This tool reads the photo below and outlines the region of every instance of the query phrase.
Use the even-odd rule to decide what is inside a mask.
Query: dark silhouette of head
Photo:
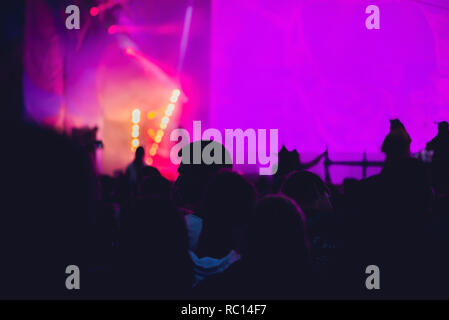
[[[151,177],[145,176],[143,177],[139,187],[140,190],[139,195],[142,197],[153,197],[161,199],[167,199],[167,200],[171,198],[171,183],[167,179],[160,175]]]
[[[291,198],[308,214],[309,210],[328,210],[331,206],[329,200],[329,190],[320,177],[313,173],[306,171],[296,171],[289,174],[282,185],[281,190],[282,193]]]
[[[144,159],[145,153],[144,148],[141,146],[140,146],[136,149],[135,154],[134,162],[141,164],[142,164]]]
[[[398,119],[390,120],[390,131],[384,140],[382,146],[381,150],[386,156],[386,161],[388,162],[400,160],[408,158],[410,155],[410,149],[411,139],[404,126]]]
[[[447,133],[449,130],[449,123],[447,121],[443,121],[438,123],[438,131],[439,135],[441,133]]]
[[[214,141],[207,141],[201,140],[189,144],[185,146],[180,150],[179,155],[182,160],[178,168],[178,177],[175,183],[174,194],[174,198],[178,205],[186,207],[190,209],[197,210],[203,193],[206,186],[217,173],[221,169],[232,169],[232,159],[229,153],[222,144]],[[205,159],[204,155],[208,155],[214,159],[210,162]]]
[[[279,151],[278,158],[278,169],[276,174],[279,175],[284,175],[296,170],[299,170],[301,166],[300,156],[296,149],[290,151],[289,152],[285,146],[282,146],[281,150]]]
[[[199,211],[200,215],[204,218],[203,230],[199,242],[198,255],[203,256],[222,257],[228,254],[230,250],[234,249],[240,252],[244,242],[243,235],[245,234],[247,225],[252,215],[255,202],[255,189],[245,178],[238,174],[229,170],[223,169],[212,180],[207,186]]]

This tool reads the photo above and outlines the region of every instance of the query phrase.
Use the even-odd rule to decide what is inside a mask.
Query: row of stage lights
[[[181,93],[180,89],[173,89],[169,102],[170,102],[166,108],[165,113],[160,122],[159,128],[156,133],[151,128],[148,130],[148,134],[153,141],[148,151],[149,156],[146,159],[147,165],[152,165],[154,156],[156,156],[158,149],[164,135],[164,132],[170,121],[170,117],[172,116]],[[140,131],[141,111],[135,108],[132,112],[131,149],[133,153],[141,144],[140,137]],[[122,2],[126,2],[126,0],[109,0],[104,3],[90,8],[90,15],[94,17],[98,16],[101,12],[111,8]],[[121,31],[121,27],[113,25],[108,28],[108,34],[114,34]],[[125,53],[133,56],[136,53],[130,48],[126,48]],[[155,116],[154,110],[148,113],[148,119],[152,120]]]
[[[164,115],[160,121],[159,128],[155,134],[154,130],[150,128],[148,131],[148,135],[154,140],[151,146],[148,151],[149,156],[146,159],[146,165],[152,165],[154,156],[156,156],[158,149],[164,135],[164,132],[170,122],[170,118],[174,111],[180,95],[181,93],[179,89],[173,89],[169,102],[170,102],[166,108]],[[132,112],[132,127],[131,134],[132,138],[131,143],[131,149],[133,153],[141,144],[139,138],[140,132],[140,128],[139,124],[141,120],[141,111],[138,109],[134,109]],[[152,120],[155,116],[155,113],[151,110],[148,114],[148,118]]]

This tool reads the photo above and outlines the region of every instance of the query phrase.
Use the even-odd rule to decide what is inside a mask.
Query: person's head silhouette
[[[329,195],[330,193],[327,187],[320,177],[313,173],[306,171],[295,171],[288,175],[281,188],[281,192],[291,198],[308,214],[310,210],[322,210],[326,211],[330,209],[331,205],[329,199]]]
[[[175,183],[174,197],[176,202],[180,205],[195,210],[197,209],[205,187],[221,168],[232,169],[232,159],[229,153],[222,144],[214,141],[209,141],[201,140],[189,144],[185,146],[180,150],[179,155],[181,158],[181,162],[178,168],[178,177]]]
[[[410,155],[410,151],[411,139],[403,124],[399,119],[390,120],[390,130],[389,134],[385,138],[381,150],[386,156],[386,161],[388,162],[400,160],[408,158]]]
[[[445,133],[449,131],[449,123],[447,121],[443,121],[438,123],[438,133]]]
[[[145,154],[144,148],[141,146],[140,146],[136,149],[135,153],[135,157],[134,161],[137,163],[143,163],[143,161]]]

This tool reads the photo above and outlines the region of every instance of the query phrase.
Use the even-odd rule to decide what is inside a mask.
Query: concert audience
[[[448,298],[447,251],[449,244],[449,200],[447,169],[447,123],[440,123],[438,135],[426,147],[434,152],[434,164],[428,165],[410,155],[410,137],[402,123],[397,119],[391,121],[391,130],[381,145],[387,159],[380,174],[361,180],[347,180],[342,187],[327,184],[319,177],[301,167],[297,154],[291,154],[283,147],[282,175],[253,184],[242,175],[232,171],[227,150],[221,145],[223,164],[207,164],[202,159],[196,164],[191,150],[210,148],[214,141],[200,141],[192,143],[180,150],[179,177],[173,185],[155,168],[143,165],[144,149],[137,149],[135,160],[121,176],[96,176],[87,152],[68,137],[30,125],[22,125],[21,130],[30,142],[26,148],[13,146],[15,175],[7,182],[10,187],[1,218],[0,242],[2,255],[0,296],[7,298],[111,298],[172,299],[187,298],[224,299],[370,298]],[[67,265],[78,265],[82,274],[82,289],[70,291],[64,287]],[[381,290],[367,290],[365,268],[376,264],[381,270]]]
[[[231,299],[297,299],[306,297],[311,287],[310,278],[310,247],[305,225],[305,215],[293,200],[281,195],[268,195],[258,201],[248,231],[248,244],[241,259],[224,272],[216,275],[201,283],[194,292],[196,298]]]

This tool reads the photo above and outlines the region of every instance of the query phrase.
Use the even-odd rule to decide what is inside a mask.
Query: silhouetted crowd
[[[19,129],[23,140],[8,147],[6,188],[0,223],[0,298],[122,299],[334,299],[449,298],[449,132],[447,122],[440,123],[438,134],[426,147],[433,152],[433,163],[425,163],[410,156],[411,138],[400,120],[391,120],[391,128],[382,145],[386,158],[381,173],[363,180],[347,179],[340,185],[328,185],[319,176],[306,170],[309,166],[302,164],[298,152],[280,151],[277,173],[271,177],[264,176],[254,180],[233,171],[230,164],[186,164],[189,153],[180,150],[179,176],[175,182],[169,182],[156,168],[144,165],[144,150],[140,147],[136,150],[135,159],[122,174],[114,177],[96,174],[86,149],[65,136],[31,125],[24,125]],[[77,265],[80,271],[80,290],[68,290],[65,285],[67,265]],[[380,290],[368,290],[366,267],[376,265],[380,271]],[[201,150],[217,142],[197,141],[187,147],[199,144]],[[219,144],[223,159],[227,151]]]

